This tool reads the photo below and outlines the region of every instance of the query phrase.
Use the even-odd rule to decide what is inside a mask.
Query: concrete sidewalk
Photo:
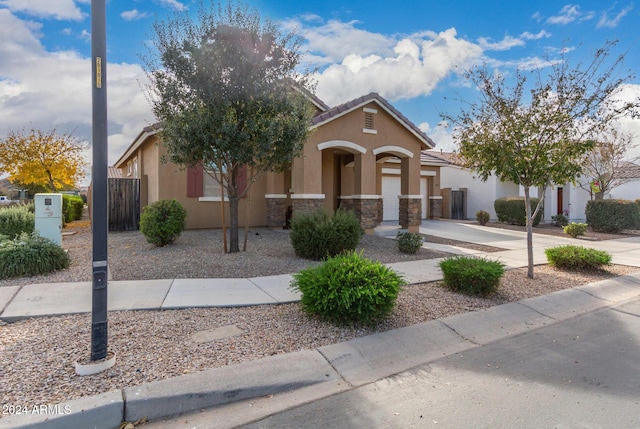
[[[0,418],[0,428],[36,427],[57,428],[77,427],[116,428],[122,420],[133,421],[144,416],[155,421],[164,417],[224,405],[216,414],[216,421],[206,427],[230,427],[252,421],[274,411],[274,407],[290,407],[370,383],[442,357],[572,318],[578,315],[640,297],[640,273],[547,295],[399,329],[328,346],[205,371],[115,391],[62,404],[57,410],[69,410],[68,414],[35,414]],[[289,289],[291,275],[244,279],[187,279],[109,282],[109,310],[156,309],[213,306],[237,306],[293,302],[300,297]],[[0,288],[0,319],[10,322],[28,317],[86,312],[91,310],[91,283],[46,284]],[[526,244],[523,233],[468,224],[424,222],[421,232],[462,241],[469,241],[509,249],[501,252],[484,253],[451,246],[439,246],[439,250],[460,254],[473,254],[503,261],[509,267],[526,266]],[[640,237],[602,242],[594,242],[536,235],[534,242],[535,261],[546,261],[543,248],[570,243],[607,250],[613,255],[613,262],[640,267]],[[442,279],[437,259],[387,264],[411,283]],[[268,405],[238,409],[242,402],[271,395],[277,395]]]

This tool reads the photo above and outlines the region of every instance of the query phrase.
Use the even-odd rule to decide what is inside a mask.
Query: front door
[[[563,212],[563,189],[562,187],[558,187],[557,190],[557,213],[555,214],[562,214]]]

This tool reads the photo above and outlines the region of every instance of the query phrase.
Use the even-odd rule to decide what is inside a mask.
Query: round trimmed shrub
[[[319,266],[305,269],[293,275],[294,279],[291,285],[292,289],[302,293],[301,304],[304,311],[339,324],[347,324],[357,322],[373,324],[381,320],[391,312],[397,298],[400,287],[404,284],[403,279],[396,273],[381,263],[362,257],[361,253],[347,252],[328,259]]]
[[[403,253],[414,254],[418,252],[421,247],[423,242],[423,238],[420,234],[405,232],[398,232],[396,238],[399,250]]]
[[[363,231],[358,220],[352,211],[345,211],[340,209],[331,217],[326,210],[319,210],[310,214],[297,214],[293,216],[290,226],[291,230],[290,239],[296,255],[305,259],[318,260],[334,256],[345,251],[355,250],[363,234]]]
[[[479,223],[479,224],[483,226],[486,225],[490,218],[490,214],[483,210],[479,210],[481,211],[476,212],[476,219]]]
[[[0,279],[8,278],[40,275],[67,268],[70,264],[70,260],[66,251],[48,239],[41,237],[36,233],[30,234],[24,233],[13,239],[9,240],[0,241]]]
[[[565,245],[545,249],[545,253],[550,265],[562,269],[598,269],[605,265],[611,264],[611,255],[607,252],[591,248],[586,248],[581,246]]]
[[[587,229],[588,224],[582,223],[578,223],[572,222],[567,225],[563,227],[563,231],[567,234],[571,236],[572,238],[576,238],[585,234]]]
[[[504,264],[498,262],[476,257],[457,256],[448,258],[440,262],[439,266],[443,273],[443,279],[445,287],[455,291],[473,295],[488,295],[494,292],[500,284],[500,280],[504,273]]]
[[[174,200],[160,200],[144,208],[141,214],[140,221],[140,230],[146,238],[148,242],[160,247],[165,246],[174,242],[185,228],[186,224],[186,211],[178,201]]]
[[[28,205],[16,205],[0,209],[0,234],[8,236],[8,238],[13,239],[23,233],[31,234],[34,230],[35,226],[35,214],[30,210]]]

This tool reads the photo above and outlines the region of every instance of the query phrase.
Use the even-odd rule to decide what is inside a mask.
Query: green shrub
[[[440,262],[439,266],[443,273],[443,279],[445,287],[455,291],[475,295],[487,295],[493,293],[499,286],[500,280],[504,273],[504,264],[482,258],[461,256],[447,258]]]
[[[483,210],[479,210],[481,211],[476,212],[476,219],[480,224],[484,226],[489,221],[490,217],[489,213]]]
[[[29,205],[16,205],[0,209],[0,234],[5,235],[12,239],[18,236],[22,233],[33,233],[35,226],[35,215],[29,209]]]
[[[403,232],[398,232],[396,238],[399,250],[403,253],[414,254],[418,252],[422,245],[423,241],[423,237],[419,234],[415,233]]]
[[[526,212],[524,200],[524,197],[506,197],[495,200],[494,207],[499,222],[504,222],[517,225],[524,226],[526,225]],[[530,198],[531,210],[535,210],[539,202],[538,198]],[[541,219],[543,210],[541,209],[538,213],[533,222],[533,226],[537,226]]]
[[[69,257],[66,251],[46,238],[39,237],[36,233],[30,234],[24,233],[11,240],[0,241],[0,278],[4,279],[7,278],[45,274],[53,271],[67,268],[70,262]]]
[[[568,245],[544,249],[550,265],[558,268],[573,269],[588,269],[599,268],[604,265],[609,265],[611,262],[611,255],[604,251],[580,246]]]
[[[585,234],[588,225],[584,223],[575,223],[573,222],[563,227],[563,231],[567,234],[571,236],[572,238],[576,238]]]
[[[599,232],[616,233],[626,229],[634,229],[640,222],[640,215],[637,204],[632,201],[626,200],[592,200],[587,202],[585,213],[587,224],[595,231]]]
[[[305,269],[293,275],[294,279],[291,285],[292,289],[302,293],[301,304],[304,311],[337,323],[347,323],[360,322],[370,324],[380,321],[392,311],[400,288],[404,283],[401,277],[383,264],[363,258],[361,253],[347,252],[328,259],[319,266]]]
[[[563,227],[568,226],[569,222],[567,218],[564,214],[559,214],[552,216],[552,222],[554,226],[559,227]]]
[[[174,200],[160,200],[144,208],[141,214],[140,221],[140,230],[146,238],[148,242],[158,246],[164,246],[173,243],[184,229],[186,225],[186,211],[178,201]]]
[[[293,216],[290,226],[291,230],[290,239],[296,255],[306,259],[319,260],[336,255],[347,250],[355,250],[364,232],[352,211],[346,211],[338,209],[332,218],[326,210],[319,210],[310,214],[297,214]]]
[[[81,219],[84,205],[84,202],[80,196],[63,194],[63,213],[64,223],[69,223],[73,221]]]

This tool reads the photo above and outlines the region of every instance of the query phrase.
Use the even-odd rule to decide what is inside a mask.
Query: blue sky
[[[561,49],[567,49],[572,62],[587,61],[606,40],[620,39],[615,55],[626,52],[626,68],[640,71],[640,8],[630,1],[503,1],[494,0],[433,2],[421,0],[316,1],[255,0],[245,2],[286,29],[295,28],[305,37],[306,62],[317,69],[317,95],[330,105],[335,105],[374,91],[381,94],[432,138],[440,149],[451,150],[454,146],[449,130],[439,125],[441,112],[457,112],[462,108],[461,99],[473,102],[477,94],[462,78],[460,71],[484,63],[509,76],[519,69],[539,68],[549,59],[557,59]],[[0,136],[10,131],[33,126],[46,129],[53,127],[91,141],[90,42],[90,0],[0,0]],[[198,2],[190,0],[109,0],[107,4],[107,25],[109,116],[109,159],[112,164],[143,127],[155,122],[141,86],[146,80],[137,55],[145,53],[153,20],[164,19],[177,11],[195,12]],[[625,96],[640,95],[640,78],[635,78],[625,90]],[[619,125],[640,135],[640,121],[628,121]]]

